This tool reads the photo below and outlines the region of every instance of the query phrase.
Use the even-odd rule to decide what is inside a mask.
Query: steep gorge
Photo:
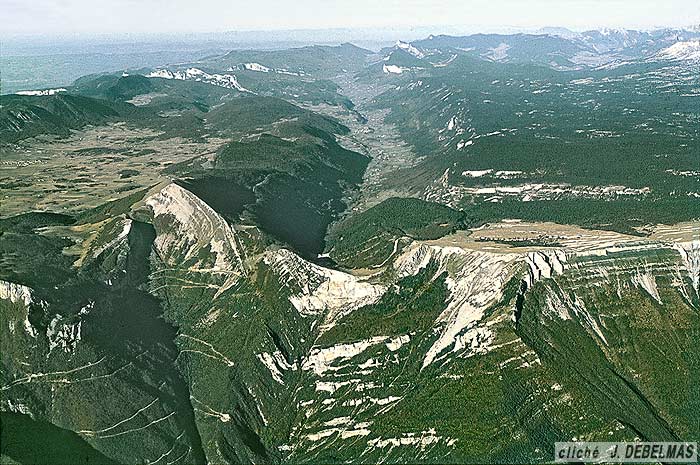
[[[128,234],[91,246],[98,252],[76,271],[95,286],[79,290],[86,304],[46,328],[34,327],[27,319],[33,291],[12,283],[3,283],[4,349],[16,354],[3,366],[5,408],[76,432],[97,451],[116,460],[132,460],[133,453],[163,461],[234,463],[238,462],[428,460],[439,457],[462,462],[486,456],[497,461],[539,460],[547,455],[555,437],[599,437],[668,440],[689,438],[698,433],[692,391],[699,356],[696,341],[698,331],[697,250],[689,244],[603,245],[595,250],[487,251],[417,242],[399,254],[380,273],[364,278],[311,263],[287,249],[264,245],[255,229],[232,225],[186,189],[171,183],[155,189],[130,212]],[[495,446],[490,452],[480,449],[482,433],[492,435]],[[688,392],[673,388],[667,379],[687,379]],[[124,413],[122,398],[141,409]],[[52,303],[43,303],[41,311],[50,319]],[[476,411],[480,411],[479,429],[470,426]],[[667,372],[682,366],[685,376]]]

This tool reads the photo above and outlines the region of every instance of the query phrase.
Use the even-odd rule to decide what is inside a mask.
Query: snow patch
[[[657,58],[661,59],[672,60],[700,62],[700,40],[690,41],[678,42],[662,50],[657,54]]]
[[[246,70],[267,73],[271,71],[271,69],[265,66],[258,63],[244,63],[243,65]]]
[[[147,74],[146,77],[151,78],[158,78],[180,80],[193,80],[231,89],[235,89],[241,92],[245,92],[252,93],[252,92],[240,85],[235,75],[231,74],[209,74],[197,68],[187,68],[186,70],[173,72],[166,69],[159,69]]]
[[[507,51],[512,47],[505,43],[500,43],[497,47],[488,49],[490,51],[482,56],[484,56],[494,61],[499,61],[503,60],[508,57]]]
[[[396,65],[385,65],[387,64],[383,65],[383,72],[387,74],[401,74],[405,71],[406,71],[410,70],[408,68],[404,68]]]
[[[396,47],[405,51],[415,57],[421,59],[425,57],[424,53],[410,43],[404,42],[400,40],[396,42]]]
[[[67,92],[67,89],[63,88],[55,88],[57,89],[34,90],[24,91],[20,91],[16,92],[16,95],[33,96],[48,96],[53,95],[64,92]]]

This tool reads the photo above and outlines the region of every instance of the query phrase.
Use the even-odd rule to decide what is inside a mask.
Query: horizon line
[[[455,30],[462,29],[464,34],[473,35],[482,33],[491,34],[500,33],[494,31],[510,31],[501,33],[507,35],[520,33],[533,34],[546,29],[562,29],[577,33],[608,30],[613,31],[632,31],[647,32],[667,29],[684,30],[691,31],[700,28],[700,24],[692,22],[683,26],[673,25],[658,25],[641,27],[632,25],[615,27],[610,26],[586,27],[572,27],[557,25],[537,26],[527,27],[510,25],[486,26],[462,24],[424,25],[417,26],[401,25],[343,27],[296,28],[240,29],[197,31],[118,31],[104,32],[76,31],[56,32],[0,33],[0,39],[5,40],[11,39],[28,38],[109,37],[121,36],[162,37],[167,36],[171,37],[236,35],[241,34],[262,34],[274,32],[283,33],[303,33],[340,32],[348,33],[357,32],[379,32],[386,35],[393,30],[399,32],[435,30],[432,35],[450,35]],[[440,31],[451,28],[453,31]]]

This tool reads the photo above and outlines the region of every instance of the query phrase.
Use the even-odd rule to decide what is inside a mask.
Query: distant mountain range
[[[695,59],[693,52],[697,47],[700,36],[699,31],[680,29],[663,29],[646,32],[631,30],[621,30],[603,29],[578,33],[562,28],[547,28],[539,34],[480,34],[458,37],[441,35],[437,36],[431,35],[427,39],[410,42],[411,50],[399,44],[394,48],[408,53],[419,59],[432,55],[440,59],[447,53],[456,52],[460,54],[466,53],[470,55],[493,61],[520,63],[536,63],[562,70],[582,69],[588,67],[594,67],[618,61],[664,58],[675,59]],[[676,46],[668,53],[664,50]]]

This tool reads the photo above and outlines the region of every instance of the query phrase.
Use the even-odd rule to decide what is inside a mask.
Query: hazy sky
[[[1,29],[3,34],[153,32],[214,32],[238,30],[295,29],[312,29],[345,27],[424,26],[448,25],[491,28],[498,26],[533,28],[545,26],[562,26],[578,29],[603,26],[648,28],[656,26],[682,26],[700,23],[700,0],[430,0],[298,0],[292,1],[270,0],[0,0]]]

